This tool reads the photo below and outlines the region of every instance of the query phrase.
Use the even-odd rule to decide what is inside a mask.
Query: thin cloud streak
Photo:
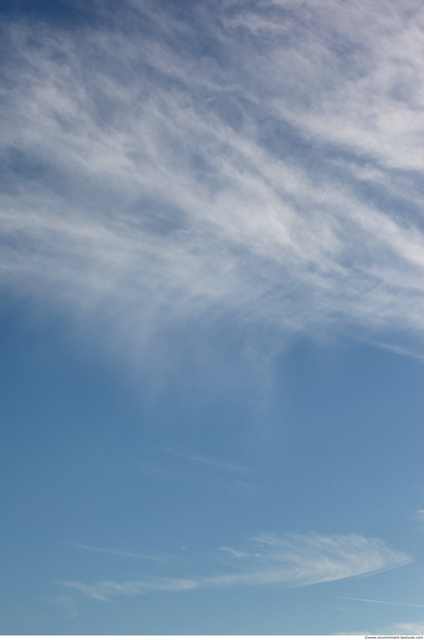
[[[249,555],[246,551],[236,550],[233,549],[229,547],[221,547],[217,550],[222,551],[224,551],[237,558],[246,557]]]
[[[165,451],[166,451],[174,455],[185,459],[202,465],[216,467],[224,469],[225,471],[243,474],[250,473],[250,470],[247,468],[242,466],[211,458],[193,454],[185,451],[177,451],[168,447],[163,447]]]
[[[78,543],[72,542],[68,542],[67,544],[74,547],[82,549],[96,552],[122,556],[144,560],[151,560],[159,562],[168,562],[170,558],[138,554],[116,550],[103,549],[85,545]]]
[[[206,588],[257,587],[274,585],[286,588],[292,588],[321,583],[374,572],[392,569],[411,562],[411,558],[403,553],[388,549],[381,540],[365,538],[357,535],[343,536],[322,536],[315,534],[307,536],[296,535],[280,537],[274,534],[263,534],[255,538],[256,544],[252,550],[242,552],[227,548],[220,548],[230,552],[231,562],[236,564],[236,572],[190,579],[174,578],[141,581],[137,580],[120,583],[105,581],[89,585],[74,581],[61,582],[62,585],[78,590],[81,594],[100,600],[108,600],[119,595],[135,595],[150,591],[173,591],[194,590]]]
[[[164,482],[170,479],[189,482],[204,483],[235,493],[253,494],[257,492],[258,488],[254,483],[245,481],[240,475],[251,473],[250,469],[218,459],[197,455],[184,448],[177,449],[168,447],[161,447],[158,451],[150,452],[148,461],[140,462],[140,470],[155,480]],[[163,452],[172,455],[163,457]],[[157,456],[156,461],[153,456]]]
[[[341,599],[351,600],[365,602],[377,603],[394,605],[399,606],[406,606],[411,607],[424,608],[424,605],[411,604],[405,603],[392,602],[382,601],[367,599],[356,598],[346,597],[342,597],[340,596]]]

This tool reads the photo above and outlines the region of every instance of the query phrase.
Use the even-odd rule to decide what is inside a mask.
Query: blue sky
[[[424,633],[424,480],[422,472],[424,400],[424,245],[423,202],[424,10],[419,1],[259,0],[81,2],[20,0],[2,8],[0,297],[1,357],[2,634],[251,634]]]

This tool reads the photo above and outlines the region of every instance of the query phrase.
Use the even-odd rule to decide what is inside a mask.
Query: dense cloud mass
[[[2,283],[12,291],[86,317],[102,317],[140,346],[168,328],[185,327],[204,336],[213,335],[218,323],[230,321],[243,334],[272,345],[300,332],[318,335],[348,331],[419,352],[424,330],[424,242],[422,204],[424,73],[424,10],[418,1],[357,3],[276,0],[249,2],[226,0],[189,4],[178,12],[172,5],[135,1],[124,3],[112,15],[100,1],[91,21],[68,28],[16,18],[3,25],[6,55],[3,82],[1,157],[3,178],[0,264]]]

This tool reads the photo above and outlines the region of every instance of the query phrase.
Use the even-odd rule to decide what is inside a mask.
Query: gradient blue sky
[[[424,127],[424,9],[421,1],[262,0],[3,1],[2,5],[0,294],[2,574],[2,634],[253,634],[424,633],[424,219],[423,215]]]

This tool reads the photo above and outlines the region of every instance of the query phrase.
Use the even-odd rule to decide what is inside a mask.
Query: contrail
[[[111,554],[128,557],[134,558],[141,559],[153,560],[161,562],[167,562],[167,558],[162,557],[158,557],[146,555],[136,554],[117,550],[103,549],[97,548],[74,542],[67,542],[68,545],[83,549],[102,553]]]
[[[411,604],[405,603],[399,603],[393,602],[381,601],[366,599],[355,598],[343,597],[340,596],[339,598],[343,599],[359,601],[377,603],[394,605],[405,606],[413,607],[424,608],[424,605]]]

